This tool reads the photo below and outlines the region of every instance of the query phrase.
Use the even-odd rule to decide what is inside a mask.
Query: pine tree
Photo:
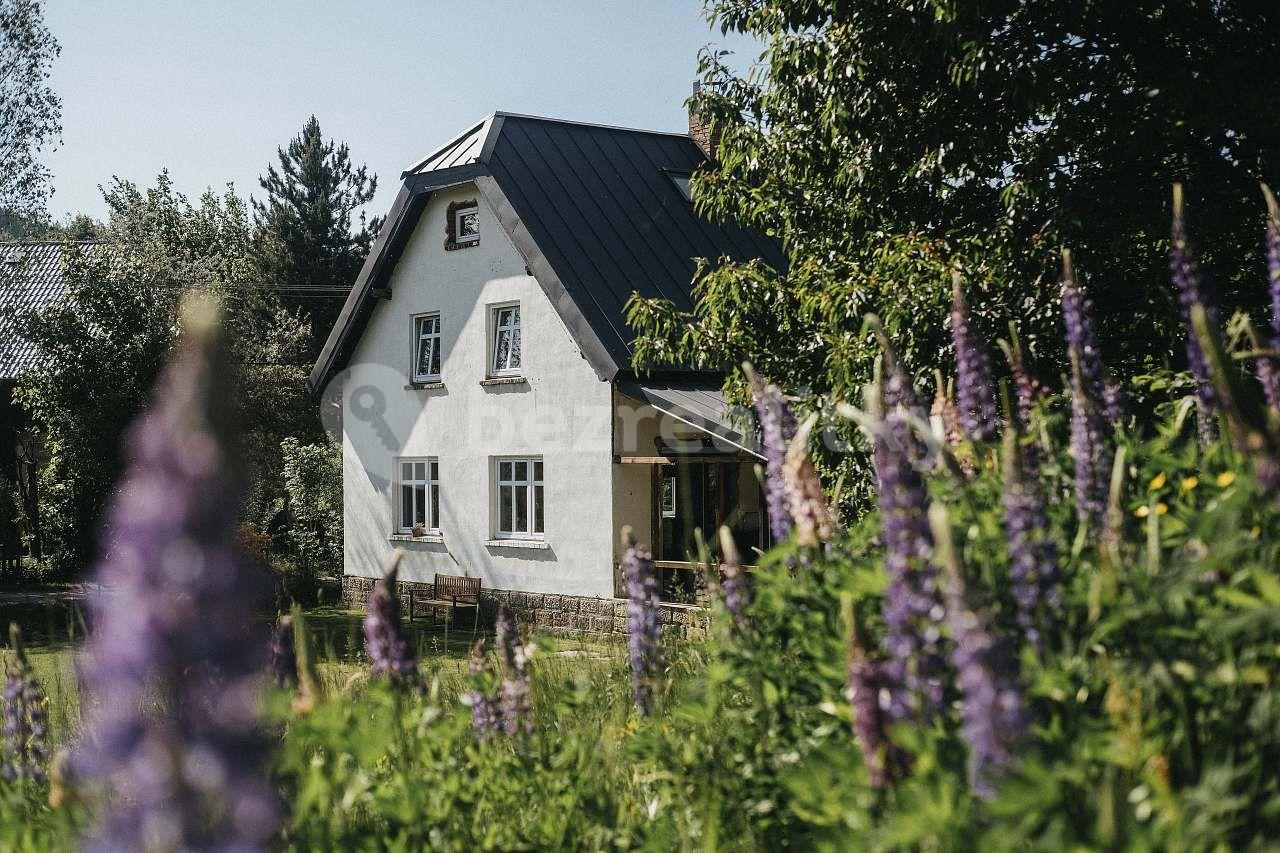
[[[381,223],[379,218],[368,220],[361,208],[373,199],[377,185],[376,175],[368,174],[367,165],[353,166],[347,145],[324,140],[319,122],[313,115],[285,149],[277,149],[279,169],[269,164],[266,175],[260,177],[260,185],[267,194],[265,201],[253,200],[256,227],[255,248],[264,277],[280,286],[286,307],[299,312],[311,325],[311,357],[319,354]]]

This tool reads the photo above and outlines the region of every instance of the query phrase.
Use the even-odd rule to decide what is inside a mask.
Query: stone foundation
[[[481,620],[491,626],[499,604],[505,605],[515,616],[520,625],[533,630],[560,634],[626,637],[628,630],[627,603],[625,599],[586,597],[482,588],[481,596]],[[705,609],[686,605],[663,604],[659,610],[665,636],[675,639],[700,641],[706,638],[710,616]],[[342,603],[350,609],[364,609],[375,579],[346,575],[342,578]],[[397,585],[406,617],[410,590],[417,599],[429,599],[432,587],[430,583],[400,581]],[[415,618],[426,618],[425,608],[418,606]],[[471,614],[459,616],[466,624]]]

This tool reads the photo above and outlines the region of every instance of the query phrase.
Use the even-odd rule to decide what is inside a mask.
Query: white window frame
[[[545,500],[544,471],[539,476],[539,469],[543,467],[543,458],[539,456],[494,457],[492,479],[494,486],[493,519],[494,538],[501,539],[543,540],[545,536]],[[524,530],[515,529],[516,497],[520,490],[524,491],[526,511],[526,526]],[[508,489],[512,490],[512,497],[509,518],[503,518],[503,492]],[[526,476],[522,479],[516,476],[517,466],[520,462],[526,464]],[[542,529],[536,529],[540,508],[542,512]],[[509,475],[504,477],[504,465],[510,465]]]
[[[456,245],[471,245],[479,242],[480,238],[479,227],[479,205],[469,207],[461,208],[454,211],[454,241]],[[462,224],[463,217],[471,214],[475,214],[477,218],[477,232],[473,235],[463,235]]]
[[[496,378],[521,376],[524,363],[523,315],[519,301],[490,306],[489,322],[490,330],[489,361],[489,376]],[[512,333],[513,340],[519,336],[519,361],[513,368],[510,363],[510,347],[509,345],[507,363],[505,367],[500,366],[498,357],[500,337],[504,331]],[[515,323],[501,324],[503,312],[514,310]]]
[[[394,459],[395,487],[393,493],[395,526],[396,532],[402,535],[411,535],[417,513],[417,491],[413,492],[410,501],[410,518],[404,518],[405,505],[403,491],[406,486],[412,489],[422,485],[423,513],[423,523],[428,534],[438,534],[440,530],[440,481],[438,457],[398,457]],[[406,465],[410,470],[406,480]],[[419,477],[418,466],[423,466]]]
[[[440,312],[427,312],[412,316],[412,358],[411,369],[414,382],[440,382],[442,375],[443,356],[441,351],[442,337],[442,318]],[[440,371],[433,373],[419,373],[421,349],[425,340],[432,340],[435,350],[433,354],[440,363]],[[423,320],[435,319],[435,332],[424,336],[421,331],[421,325]]]

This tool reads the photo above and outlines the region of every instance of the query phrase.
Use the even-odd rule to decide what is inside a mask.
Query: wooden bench
[[[413,619],[415,604],[427,607],[433,618],[437,608],[449,607],[449,624],[452,624],[455,612],[460,609],[470,609],[473,613],[472,635],[475,636],[479,615],[479,603],[481,588],[481,578],[436,574],[429,599],[417,601],[411,589],[409,597],[409,619]]]

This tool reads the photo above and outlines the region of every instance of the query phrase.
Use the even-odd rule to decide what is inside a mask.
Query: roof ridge
[[[57,240],[0,240],[0,247],[17,246],[62,246],[68,243],[76,245],[91,245],[104,244],[111,241],[104,239],[59,239]]]
[[[595,122],[567,119],[505,111],[496,111],[491,115],[515,118],[603,129],[690,139],[689,132],[667,131]]]

